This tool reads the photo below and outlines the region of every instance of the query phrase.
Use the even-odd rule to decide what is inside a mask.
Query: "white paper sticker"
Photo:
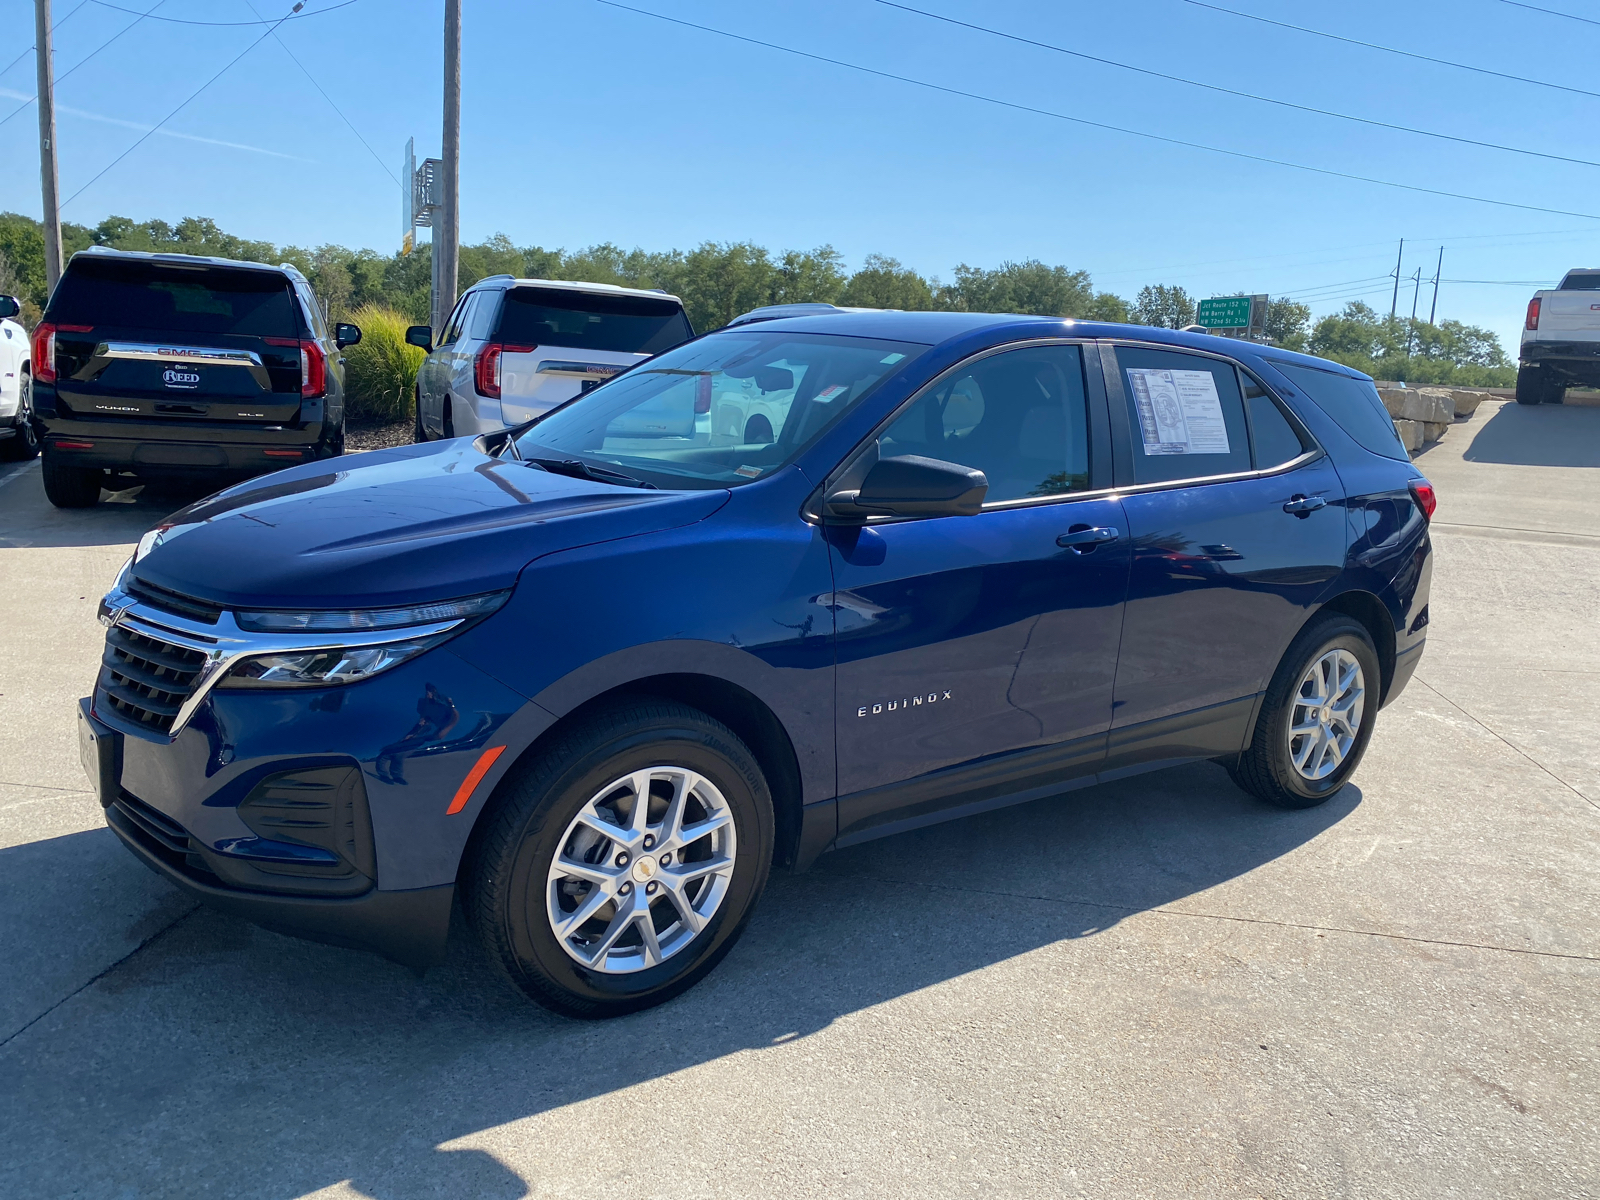
[[[1213,374],[1208,371],[1161,370],[1128,368],[1127,373],[1139,420],[1144,452],[1148,454],[1229,454],[1230,446],[1225,421]]]

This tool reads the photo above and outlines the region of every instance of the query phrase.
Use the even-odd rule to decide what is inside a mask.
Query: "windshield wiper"
[[[577,459],[532,458],[524,460],[551,473],[600,482],[611,483],[657,491],[656,485],[622,472],[596,467]]]

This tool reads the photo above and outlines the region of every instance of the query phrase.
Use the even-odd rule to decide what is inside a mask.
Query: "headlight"
[[[504,605],[511,592],[503,591],[422,605],[360,610],[325,610],[298,612],[272,611],[242,611],[234,614],[239,628],[250,632],[305,633],[355,632],[401,628],[445,621],[485,617]]]
[[[220,688],[327,686],[355,682],[401,664],[451,636],[447,633],[372,646],[261,655],[240,660],[219,683]]]

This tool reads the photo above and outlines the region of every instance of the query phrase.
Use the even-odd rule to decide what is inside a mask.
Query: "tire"
[[[443,440],[449,440],[455,437],[453,421],[452,402],[447,398],[443,401],[441,425]]]
[[[714,968],[738,939],[767,881],[773,851],[774,819],[769,790],[754,756],[731,730],[698,710],[672,701],[639,699],[603,710],[558,736],[556,743],[515,767],[499,785],[473,836],[463,874],[463,906],[489,955],[527,996],[559,1014],[586,1019],[611,1017],[652,1007],[685,991]],[[672,813],[666,797],[681,791],[696,798],[678,809],[693,825],[720,814],[729,818],[721,827],[685,844],[665,840]],[[627,828],[639,792],[629,778],[654,769],[643,829]],[[732,867],[674,885],[685,868],[671,847],[686,851],[688,865],[725,861]],[[588,903],[598,915],[558,934],[555,920],[569,921]],[[584,871],[582,879],[555,866],[558,857]],[[704,925],[695,932],[676,895]],[[616,828],[615,838],[580,818]]]
[[[422,420],[420,389],[415,393],[415,409],[413,439],[415,444],[425,444],[429,439]]]
[[[31,413],[31,375],[24,369],[19,376],[19,404],[14,426],[16,431],[13,436],[0,441],[0,461],[25,461],[34,457],[39,451],[37,431],[32,422]]]
[[[57,457],[47,449],[43,455],[42,468],[44,488],[48,499],[55,507],[68,509],[93,507],[98,504],[104,472],[97,468],[86,468],[61,463]]]
[[[331,435],[327,436],[322,444],[318,458],[325,459],[342,456],[344,454],[346,430],[343,418]]]
[[[742,440],[747,444],[769,444],[774,440],[772,427],[768,419],[764,416],[759,414],[750,418],[745,427]]]
[[[1536,405],[1542,402],[1544,390],[1543,374],[1537,366],[1521,365],[1518,369],[1515,386],[1515,396],[1517,403],[1524,405]]]
[[[1295,639],[1283,657],[1264,698],[1250,745],[1228,769],[1241,788],[1277,807],[1297,809],[1320,805],[1341,789],[1355,771],[1369,743],[1377,713],[1381,676],[1376,652],[1365,627],[1347,616],[1332,614],[1312,621]],[[1315,666],[1321,679],[1328,678],[1319,667],[1336,654],[1342,677],[1361,689],[1354,705],[1343,702],[1353,688],[1332,688],[1332,703],[1314,707],[1305,703],[1306,687],[1318,688],[1310,674]],[[1290,723],[1296,718],[1318,732],[1293,736]],[[1352,660],[1360,672],[1352,677],[1344,671]],[[1319,718],[1330,709],[1336,710],[1332,722]],[[1303,758],[1310,771],[1297,767],[1296,758]],[[1351,722],[1351,708],[1359,709]]]

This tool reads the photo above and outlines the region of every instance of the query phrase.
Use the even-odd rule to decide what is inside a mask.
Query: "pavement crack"
[[[893,885],[1056,904],[1063,906],[1089,907],[1132,915],[1148,912],[1166,916],[1248,924],[1323,933],[1336,933],[1422,944],[1600,963],[1600,956],[1579,954],[1423,937],[1381,931],[1300,923],[1214,913],[1196,912],[1159,906],[1121,905],[1074,898],[1066,898],[990,889],[983,889],[846,872],[819,871],[815,874]]]
[[[1412,677],[1423,686],[1506,746],[1592,807],[1600,811],[1600,804],[1551,770],[1521,747],[1507,738],[1421,677]]]
[[[131,950],[0,1041],[1,1049],[73,998],[98,982],[177,926],[201,908],[201,904],[197,903],[169,923],[147,937]]]

